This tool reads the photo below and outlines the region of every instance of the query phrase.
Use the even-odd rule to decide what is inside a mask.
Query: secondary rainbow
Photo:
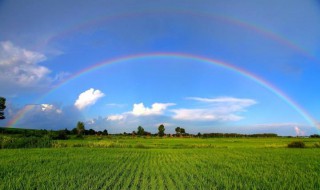
[[[317,59],[305,49],[286,37],[266,28],[250,22],[226,15],[208,12],[202,12],[194,10],[183,9],[179,9],[173,8],[174,9],[160,10],[146,10],[142,12],[125,12],[127,13],[114,14],[103,17],[98,18],[77,24],[69,27],[63,30],[52,36],[48,39],[36,45],[34,49],[42,50],[45,46],[52,42],[62,40],[67,37],[77,33],[81,31],[89,29],[105,24],[113,22],[117,22],[123,19],[130,19],[140,17],[142,18],[157,14],[162,14],[166,15],[171,14],[175,14],[186,15],[194,17],[205,18],[209,20],[215,20],[228,25],[232,25],[246,30],[251,31],[268,39],[292,50],[297,53],[298,53],[311,61],[318,63],[320,61]]]
[[[38,104],[41,100],[62,86],[74,80],[83,75],[94,71],[105,66],[113,64],[117,64],[132,61],[161,58],[175,58],[193,60],[199,62],[203,62],[211,64],[220,67],[224,68],[251,80],[262,86],[284,101],[293,109],[298,113],[313,127],[320,129],[315,119],[304,110],[300,105],[295,102],[278,88],[261,78],[250,72],[244,69],[223,61],[205,57],[189,54],[180,53],[164,52],[158,52],[156,53],[150,53],[138,54],[121,57],[106,60],[99,62],[78,72],[72,75],[57,85],[49,91],[37,101]],[[8,122],[7,126],[11,127],[18,123],[30,109],[26,105],[26,107],[19,111],[13,119]]]

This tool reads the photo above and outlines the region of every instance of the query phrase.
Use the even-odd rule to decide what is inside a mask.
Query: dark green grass
[[[117,139],[122,146],[131,144],[132,148],[97,148],[79,147],[75,148],[23,149],[8,149],[0,150],[0,189],[269,189],[320,189],[320,148],[289,149],[284,147],[292,140],[282,139],[195,139],[130,139]],[[138,143],[148,148],[134,147]],[[315,142],[306,140],[309,145]],[[70,140],[65,143],[78,143]],[[201,145],[195,149],[194,145]]]

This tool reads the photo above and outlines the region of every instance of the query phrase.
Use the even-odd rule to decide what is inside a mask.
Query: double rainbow
[[[115,64],[132,61],[147,60],[151,59],[164,58],[174,58],[187,59],[193,61],[208,63],[213,65],[219,67],[226,69],[251,80],[268,90],[281,99],[304,118],[312,127],[319,129],[318,124],[315,119],[302,108],[299,104],[294,101],[279,89],[274,86],[263,79],[248,71],[229,63],[214,59],[193,55],[190,54],[176,53],[160,52],[158,53],[137,54],[103,61],[96,63],[91,66],[79,71],[76,73],[68,77],[68,78],[57,85],[40,98],[39,101],[55,91],[61,87],[83,75],[92,72],[108,65]],[[24,116],[30,109],[29,106],[25,106],[24,108],[19,111],[13,119],[8,122],[7,126],[10,127],[15,126]]]

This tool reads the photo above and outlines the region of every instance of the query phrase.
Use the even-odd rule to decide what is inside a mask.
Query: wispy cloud
[[[124,119],[125,117],[125,115],[123,114],[116,114],[114,115],[109,115],[107,118],[108,121],[119,121]]]
[[[74,105],[80,110],[81,110],[87,107],[95,104],[97,100],[103,97],[105,95],[100,90],[96,90],[92,88],[91,88],[86,91],[81,93],[76,101]]]
[[[227,113],[225,110],[224,113],[219,113],[219,110],[217,110],[213,108],[209,108],[207,109],[179,109],[171,110],[175,115],[174,114],[173,119],[179,120],[194,121],[237,121],[243,119],[243,117],[237,115],[232,113]]]
[[[250,106],[257,103],[255,100],[249,99],[236,98],[232,97],[228,97],[210,98],[192,97],[187,97],[187,99],[192,100],[193,100],[206,103],[218,103],[229,104],[233,104],[243,106]]]
[[[126,106],[126,104],[110,103],[109,103],[105,105],[109,107],[113,107],[120,108]]]
[[[300,127],[304,125],[297,123],[286,122],[282,123],[268,123],[256,124],[252,126],[259,127],[263,127],[274,128],[278,128],[292,126],[290,127],[298,126]]]
[[[177,120],[200,121],[237,121],[243,119],[243,117],[237,114],[246,110],[244,109],[258,103],[254,100],[250,99],[243,99],[231,97],[211,98],[192,97],[188,97],[187,99],[196,101],[206,105],[206,108],[195,108],[185,109],[187,108],[179,109],[174,109],[170,111],[174,113],[173,118]]]

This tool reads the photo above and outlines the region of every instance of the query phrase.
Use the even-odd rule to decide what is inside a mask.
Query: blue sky
[[[156,132],[159,124],[164,124],[168,133],[173,133],[175,127],[180,126],[190,133],[221,132],[254,133],[277,133],[281,135],[307,135],[319,132],[318,122],[320,118],[320,85],[319,81],[320,63],[320,4],[316,1],[182,1],[107,1],[103,0],[91,1],[17,1],[0,1],[0,95],[7,98],[6,120],[0,121],[0,126],[14,125],[12,127],[47,129],[74,128],[77,121],[84,121],[87,127],[99,130],[107,129],[110,133],[129,132],[136,130],[139,124],[152,133]],[[222,62],[239,69],[235,71],[228,67],[222,67],[216,62]],[[88,69],[100,63],[103,65],[93,70]],[[109,64],[110,60],[123,60]]]

